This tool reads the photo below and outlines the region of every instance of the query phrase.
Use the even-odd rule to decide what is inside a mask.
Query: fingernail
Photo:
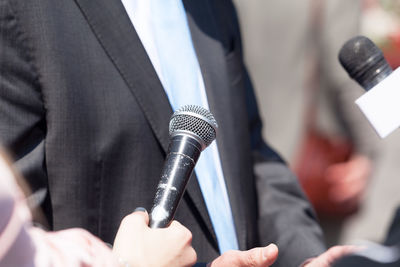
[[[145,208],[141,207],[137,207],[134,211],[135,212],[141,211],[142,212],[146,212],[147,214],[147,210]]]
[[[265,259],[268,259],[272,257],[272,253],[273,255],[277,249],[277,248],[275,244],[271,244],[266,247],[265,247],[263,251],[263,255]]]

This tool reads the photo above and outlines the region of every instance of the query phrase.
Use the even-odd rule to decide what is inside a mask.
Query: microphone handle
[[[367,91],[371,89],[382,81],[392,73],[393,71],[387,61],[384,58],[374,66],[367,72],[354,79]]]
[[[201,146],[199,142],[189,135],[183,134],[172,137],[169,147],[167,157],[164,164],[159,184],[158,184],[153,206],[150,213],[150,228],[165,228],[172,222],[178,205],[181,198],[201,152]]]

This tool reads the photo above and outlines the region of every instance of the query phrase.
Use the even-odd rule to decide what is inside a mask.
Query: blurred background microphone
[[[350,77],[358,82],[367,92],[359,98],[355,102],[367,118],[381,138],[385,137],[400,126],[400,72],[399,68],[393,72],[391,68],[385,59],[381,50],[370,40],[366,37],[362,36],[356,36],[345,43],[339,53],[339,60],[341,64],[348,73]]]
[[[209,146],[216,137],[217,125],[213,115],[207,110],[201,107],[193,105],[186,105],[175,112],[171,117],[169,126],[170,142],[166,159],[161,174],[161,179],[158,185],[152,209],[150,213],[150,228],[160,228],[167,227],[173,219],[177,207],[181,198],[201,152],[208,146]]]
[[[357,36],[345,42],[339,53],[339,60],[344,69],[346,70],[350,77],[359,83],[364,89],[368,91],[392,73],[392,69],[386,61],[382,52],[371,40],[363,36]]]

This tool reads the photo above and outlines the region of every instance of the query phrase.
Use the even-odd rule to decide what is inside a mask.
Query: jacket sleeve
[[[243,63],[244,78],[246,94],[246,101],[248,117],[248,127],[251,138],[251,145],[258,198],[258,216],[259,238],[261,245],[266,245],[273,242],[279,247],[279,256],[277,261],[273,266],[300,266],[305,260],[313,257],[325,251],[322,232],[310,203],[305,196],[299,184],[297,179],[287,166],[278,153],[265,143],[262,137],[262,123],[259,115],[256,98],[250,78]],[[236,45],[239,46],[239,50],[242,52],[239,28],[235,16]],[[243,54],[241,58],[243,62]]]
[[[40,79],[34,63],[33,49],[29,44],[29,40],[23,29],[20,26],[18,16],[12,9],[11,2],[5,1],[1,1],[0,6],[0,142],[11,154],[16,161],[16,166],[30,184],[32,191],[35,191],[40,188],[47,188],[47,178],[45,164],[45,138],[46,134],[45,109],[43,102],[43,97],[40,90]],[[49,205],[44,207],[49,215]]]
[[[247,100],[250,123],[249,127],[252,138],[252,149],[254,165],[254,171],[258,196],[259,236],[261,244],[265,245],[272,242],[276,243],[280,251],[276,266],[299,266],[305,260],[320,254],[325,250],[322,232],[310,203],[305,196],[295,176],[275,151],[264,142],[261,136],[261,132],[262,125],[258,114],[256,102],[250,84],[247,88],[249,96]]]

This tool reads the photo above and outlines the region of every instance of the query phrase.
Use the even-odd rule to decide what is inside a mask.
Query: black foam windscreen
[[[348,72],[349,76],[358,82],[363,87],[368,90],[385,78],[393,71],[385,59],[382,52],[371,40],[364,36],[356,36],[347,41],[342,47],[339,53],[339,60],[344,69]]]

